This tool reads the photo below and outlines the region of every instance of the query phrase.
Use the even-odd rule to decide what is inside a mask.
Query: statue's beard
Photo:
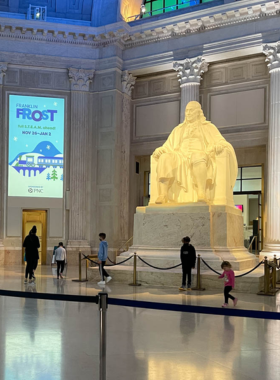
[[[199,120],[191,121],[187,121],[189,120],[185,119],[184,124],[191,128],[193,128],[197,126],[199,122]]]

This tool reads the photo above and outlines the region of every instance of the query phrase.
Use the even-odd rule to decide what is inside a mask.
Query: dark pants
[[[101,277],[101,280],[104,281],[104,277],[107,277],[105,278],[109,277],[109,275],[105,269],[104,267],[106,263],[106,261],[102,261],[101,265],[100,263],[99,265],[99,269]]]
[[[33,267],[34,271],[37,269],[38,264],[38,260],[35,260],[34,263],[34,269]]]
[[[65,260],[57,260],[57,278],[59,278],[59,275],[62,274],[64,270]]]
[[[186,286],[186,278],[188,275],[188,288],[192,287],[191,286],[191,275],[192,267],[188,264],[186,264],[182,263],[182,272],[183,270],[182,277],[182,286]]]
[[[26,280],[27,279],[29,275],[29,279],[31,280],[32,278],[33,272],[36,262],[36,260],[27,260],[27,262],[25,276]]]
[[[232,289],[232,287],[230,286],[225,286],[224,291],[225,303],[228,304],[228,299],[231,298],[229,299],[233,300],[236,298],[234,297],[233,296],[229,294]]]

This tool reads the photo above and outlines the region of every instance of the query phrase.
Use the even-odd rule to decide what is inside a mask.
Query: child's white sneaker
[[[238,299],[239,298],[235,298],[233,301],[234,307],[237,305]]]
[[[225,302],[222,306],[223,308],[227,308],[228,306],[227,302],[226,304]]]
[[[106,282],[105,284],[105,281],[102,281],[98,282],[98,285],[101,286],[105,286]]]
[[[108,276],[106,280],[107,282],[108,284],[112,279],[112,277],[110,275],[109,278]]]

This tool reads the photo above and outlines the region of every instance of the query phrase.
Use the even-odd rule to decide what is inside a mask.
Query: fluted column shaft
[[[273,253],[280,250],[280,126],[279,122],[280,118],[280,44],[278,43],[270,45],[265,45],[263,49],[264,53],[267,57],[266,62],[267,60],[270,73],[270,95],[269,118],[268,145],[268,163],[267,167],[268,171],[267,180],[267,226],[265,246],[264,251]]]
[[[199,57],[192,59],[186,59],[181,62],[174,62],[173,66],[174,70],[178,71],[178,79],[180,83],[181,91],[180,119],[180,122],[183,122],[185,118],[185,111],[187,104],[191,101],[199,101],[199,88],[202,77],[202,74],[208,70],[208,65],[203,57]]]
[[[89,94],[85,92],[75,92],[77,91],[71,93],[71,133],[70,156],[70,181],[71,203],[69,231],[69,236],[70,240],[86,240],[86,229],[88,202],[87,190],[88,180],[88,166],[89,148],[88,144],[89,140],[88,115],[89,100],[88,98]]]
[[[70,150],[70,202],[69,225],[69,238],[70,242],[78,242],[74,245],[88,246],[88,233],[87,229],[88,223],[89,195],[89,152],[90,148],[89,143],[89,85],[92,80],[94,72],[90,70],[69,69],[69,76],[71,83],[71,137]]]
[[[185,109],[187,105],[190,101],[198,101],[199,103],[199,91],[200,83],[185,83],[180,86],[181,88],[181,97],[180,116],[180,122],[183,122],[185,118]]]

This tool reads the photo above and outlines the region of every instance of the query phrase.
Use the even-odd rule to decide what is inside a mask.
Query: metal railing
[[[277,259],[275,255],[273,261],[269,261],[267,257],[265,257],[264,262],[264,289],[256,294],[259,294],[257,295],[274,296],[280,290],[277,286],[277,267],[278,267],[277,263]]]
[[[171,11],[182,9],[189,7],[194,6],[201,4],[202,4],[202,0],[182,0],[181,4],[177,4],[157,9],[150,10],[146,10],[146,6],[149,4],[143,4],[140,9],[140,13],[136,15],[130,16],[125,20],[128,22],[135,21],[148,16],[144,16],[146,15],[151,16],[170,12]]]
[[[250,243],[249,248],[248,246],[248,250],[250,253],[254,253],[251,251],[253,251],[252,246],[253,248],[253,244],[255,241],[255,254],[258,255],[258,237],[259,236],[255,235]]]

